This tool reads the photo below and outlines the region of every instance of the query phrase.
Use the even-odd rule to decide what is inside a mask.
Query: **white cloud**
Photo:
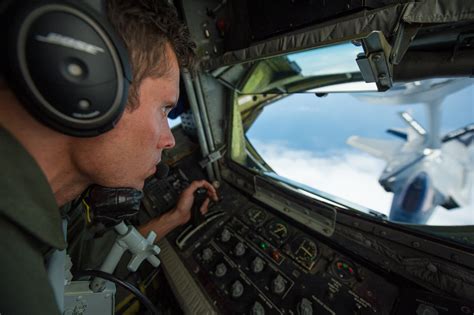
[[[387,192],[379,185],[378,178],[385,166],[384,162],[363,153],[348,151],[335,152],[331,157],[319,156],[310,151],[304,150],[290,149],[284,142],[274,143],[268,143],[252,140],[253,144],[268,164],[280,175],[315,188],[388,215],[393,194]],[[471,202],[470,207],[448,211],[442,208],[437,209],[427,223],[431,225],[474,225],[474,207]]]

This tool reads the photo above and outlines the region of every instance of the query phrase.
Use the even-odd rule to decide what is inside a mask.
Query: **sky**
[[[178,115],[178,117],[174,119],[169,119],[168,117],[168,121],[170,128],[172,128],[180,124],[181,123],[181,119]]]
[[[328,46],[291,54],[288,55],[288,59],[297,63],[301,67],[303,76],[309,76],[335,74],[350,72],[359,72],[359,69],[357,65],[354,61],[359,53],[363,53],[364,51],[362,47],[355,46],[350,42],[346,42],[346,43]],[[315,59],[319,62],[314,62]]]
[[[407,111],[424,126],[427,127],[425,108],[423,104],[401,105],[366,104],[351,95],[335,93],[319,99],[313,94],[303,94],[293,95],[267,107],[247,133],[248,138],[266,161],[278,174],[383,213],[388,214],[393,194],[387,192],[378,184],[378,179],[386,163],[346,144],[347,138],[352,135],[374,138],[395,140],[394,136],[385,133],[387,128],[406,128],[407,126],[397,113]],[[442,134],[474,122],[474,84],[446,97],[442,109]],[[471,193],[471,204],[465,208],[448,211],[443,208],[437,209],[427,223],[431,225],[474,225],[474,189]]]

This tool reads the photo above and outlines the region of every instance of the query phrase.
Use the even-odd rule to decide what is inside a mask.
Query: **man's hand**
[[[200,188],[205,188],[207,191],[208,198],[204,201],[199,211],[203,214],[207,213],[211,197],[214,201],[218,201],[217,193],[214,187],[208,182],[204,180],[200,181],[193,181],[190,186],[185,189],[180,196],[175,209],[173,210],[180,219],[181,224],[185,224],[190,220],[191,216],[191,209],[193,205],[194,201],[194,193]]]
[[[208,182],[204,180],[199,181],[193,181],[190,186],[185,189],[181,194],[175,208],[171,211],[151,220],[138,228],[141,234],[146,237],[150,231],[155,231],[158,240],[162,238],[173,229],[178,226],[187,223],[191,217],[191,211],[194,201],[194,192],[201,187],[207,189],[208,197],[203,203],[200,209],[201,213],[203,214],[207,213],[209,204],[211,197],[214,201],[218,200],[216,189]]]

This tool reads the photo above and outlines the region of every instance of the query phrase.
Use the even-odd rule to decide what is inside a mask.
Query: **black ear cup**
[[[41,121],[50,127],[69,135],[82,137],[95,136],[113,128],[120,118],[126,105],[128,89],[132,75],[125,47],[104,16],[78,1],[32,1],[17,5],[9,11],[8,39],[6,73],[8,82],[29,111]]]

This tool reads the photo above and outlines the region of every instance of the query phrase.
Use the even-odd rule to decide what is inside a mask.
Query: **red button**
[[[279,251],[276,251],[276,250],[272,252],[272,257],[275,261],[279,261],[281,259],[281,255],[280,255]]]
[[[218,19],[216,23],[216,25],[217,29],[221,32],[224,32],[225,30],[226,24],[225,26],[225,21],[222,19]]]

